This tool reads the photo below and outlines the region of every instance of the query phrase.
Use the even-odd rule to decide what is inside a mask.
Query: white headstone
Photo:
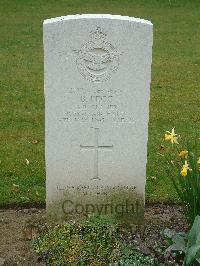
[[[137,212],[134,217],[138,215],[139,210],[143,209],[145,192],[149,105],[152,45],[152,23],[142,19],[113,15],[71,15],[69,16],[44,20],[44,53],[45,75],[45,142],[47,189],[47,203],[48,209],[55,209],[57,213],[59,208],[66,213],[75,214],[85,212],[112,213],[121,216]]]

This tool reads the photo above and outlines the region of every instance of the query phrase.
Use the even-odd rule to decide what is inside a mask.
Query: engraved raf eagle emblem
[[[106,53],[101,55],[97,54],[87,53],[89,54],[85,55],[85,59],[84,57],[85,63],[87,68],[93,71],[98,71],[105,70],[107,67],[107,63],[111,62],[111,57],[108,55]]]
[[[113,45],[106,41],[106,35],[99,26],[95,31],[91,32],[90,39],[87,43],[82,46],[80,50],[75,50],[77,57],[76,62],[78,70],[82,76],[86,79],[91,82],[102,82],[110,79],[113,72],[116,72],[119,66],[119,56],[121,53],[116,50]]]

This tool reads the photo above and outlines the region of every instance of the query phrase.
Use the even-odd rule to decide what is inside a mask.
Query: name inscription
[[[85,88],[65,88],[65,96],[68,100],[68,103],[70,98],[71,106],[66,109],[68,109],[64,114],[61,120],[67,122],[97,122],[101,123],[106,122],[134,122],[133,117],[128,114],[124,111],[122,100],[122,90],[118,89],[113,89],[91,88],[90,90]]]

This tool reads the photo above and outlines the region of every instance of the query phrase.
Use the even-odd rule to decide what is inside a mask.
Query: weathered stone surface
[[[0,266],[6,265],[5,264],[5,259],[4,259],[0,257]]]

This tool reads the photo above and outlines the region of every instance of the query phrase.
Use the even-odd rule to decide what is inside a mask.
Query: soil
[[[0,209],[0,266],[5,265],[13,266],[17,265],[24,266],[40,266],[45,265],[32,249],[30,240],[35,238],[39,234],[37,225],[45,225],[45,209],[28,208],[30,209],[14,209],[10,210]],[[137,235],[133,238],[144,254],[152,254],[152,248],[157,244],[162,244],[161,231],[168,227],[178,232],[181,231],[187,231],[187,224],[185,218],[183,206],[175,205],[154,204],[154,205],[146,205],[145,222],[145,229],[143,235]]]
[[[28,231],[29,225],[30,225],[36,222],[41,223],[42,219],[45,223],[45,210],[30,208],[32,209],[14,210],[0,210],[0,265],[14,266],[18,265],[23,266],[38,266],[44,265],[39,259],[35,253],[32,249],[30,239],[33,238]]]

